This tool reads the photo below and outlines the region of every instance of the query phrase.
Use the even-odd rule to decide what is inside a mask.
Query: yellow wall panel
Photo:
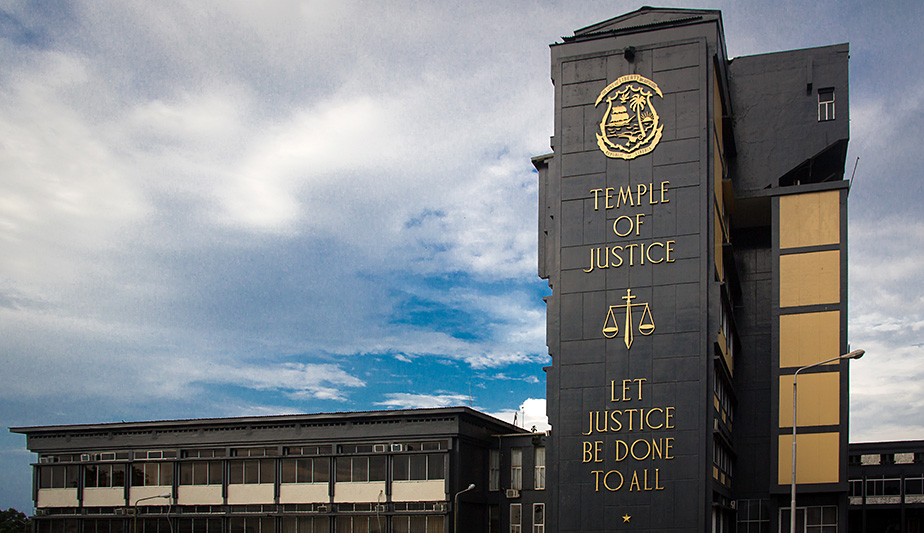
[[[780,307],[785,307],[805,305],[838,303],[840,299],[840,256],[838,250],[796,254],[780,255]]]
[[[719,280],[724,280],[723,246],[723,230],[721,220],[720,221],[718,210],[716,210],[714,220],[715,218],[714,241],[714,257],[715,265]]]
[[[798,396],[797,400],[798,408],[797,419],[799,427],[810,426],[839,425],[840,401],[840,372],[835,372],[800,374],[798,384]],[[793,375],[784,375],[779,377],[779,427],[792,427],[792,391]]]
[[[780,315],[780,368],[794,367],[798,368],[840,355],[840,315],[839,311]]]
[[[817,433],[815,434],[797,434],[797,473],[796,480],[798,484],[817,483],[834,483],[839,482],[839,465],[840,435],[836,433]],[[780,435],[779,439],[778,484],[788,486],[791,482],[791,435]]]
[[[839,191],[828,191],[784,196],[780,197],[780,249],[797,247],[836,244],[840,242],[840,222],[839,209],[840,195]]]

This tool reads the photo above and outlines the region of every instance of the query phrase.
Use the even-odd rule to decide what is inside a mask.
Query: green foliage
[[[23,513],[12,508],[5,511],[0,511],[0,533],[30,533],[31,529],[30,522],[30,518]]]

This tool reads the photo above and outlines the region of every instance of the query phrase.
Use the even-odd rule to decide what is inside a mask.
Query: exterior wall
[[[887,532],[908,533],[924,530],[924,441],[890,442],[851,444],[849,449],[848,473],[850,486],[849,507],[849,531],[857,533],[883,533]]]
[[[553,430],[550,448],[551,531],[592,531],[616,529],[628,522],[640,530],[702,531],[711,527],[713,487],[730,485],[730,468],[713,466],[714,345],[727,345],[720,323],[724,233],[722,130],[712,124],[717,101],[714,56],[724,57],[718,12],[676,10],[669,14],[687,21],[681,24],[645,28],[646,17],[660,12],[643,10],[636,18],[617,19],[576,32],[574,38],[552,48],[552,76],[556,89],[555,153],[542,177],[540,201],[550,219],[541,222],[542,273],[547,275],[553,294],[548,300],[548,346],[554,362],[548,372],[548,410]],[[598,137],[607,111],[600,103],[613,83],[640,76],[658,86],[661,96],[650,99],[664,129],[654,149],[627,160],[607,156]],[[732,355],[726,350],[724,366],[730,366]]]
[[[460,531],[488,531],[489,508],[500,509],[503,493],[487,491],[486,480],[488,449],[500,449],[500,435],[531,435],[523,430],[467,408],[313,415],[24,428],[12,428],[27,435],[27,447],[40,456],[35,466],[36,533],[123,532],[137,526],[138,533],[163,533],[168,523],[179,530],[196,533],[234,533],[245,530],[266,533],[376,527],[400,530],[423,527],[430,531],[450,531],[455,517],[454,496],[474,482],[477,489],[461,494]],[[344,475],[386,477],[378,482],[337,481]],[[94,477],[97,471],[119,472],[119,477]],[[396,479],[396,464],[404,460],[400,476],[410,480]],[[382,468],[363,472],[362,466],[374,463]],[[118,484],[123,486],[96,488],[95,483]],[[341,461],[350,466],[345,472],[336,467]],[[131,486],[135,483],[162,483],[154,486]],[[44,484],[63,488],[38,488]],[[283,483],[283,478],[302,481]]]

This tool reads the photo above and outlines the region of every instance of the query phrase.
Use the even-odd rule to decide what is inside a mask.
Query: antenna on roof
[[[850,179],[848,185],[848,197],[854,179],[859,160],[859,155],[856,159],[854,168]]]

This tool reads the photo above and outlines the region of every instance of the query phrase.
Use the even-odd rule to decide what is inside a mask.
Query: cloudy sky
[[[0,426],[466,405],[509,418],[518,410],[531,426],[544,414],[544,297],[549,289],[536,275],[536,178],[528,158],[548,152],[553,107],[548,45],[579,28],[641,7],[624,1],[534,2],[357,2],[351,1],[87,2],[0,0]],[[852,139],[848,167],[861,158],[850,197],[850,340],[869,354],[852,365],[852,441],[924,438],[924,316],[922,188],[918,168],[924,134],[923,5],[919,2],[822,2],[685,2],[679,6],[721,8],[731,57],[850,41]],[[31,510],[29,459],[22,435],[0,434],[0,506]]]

